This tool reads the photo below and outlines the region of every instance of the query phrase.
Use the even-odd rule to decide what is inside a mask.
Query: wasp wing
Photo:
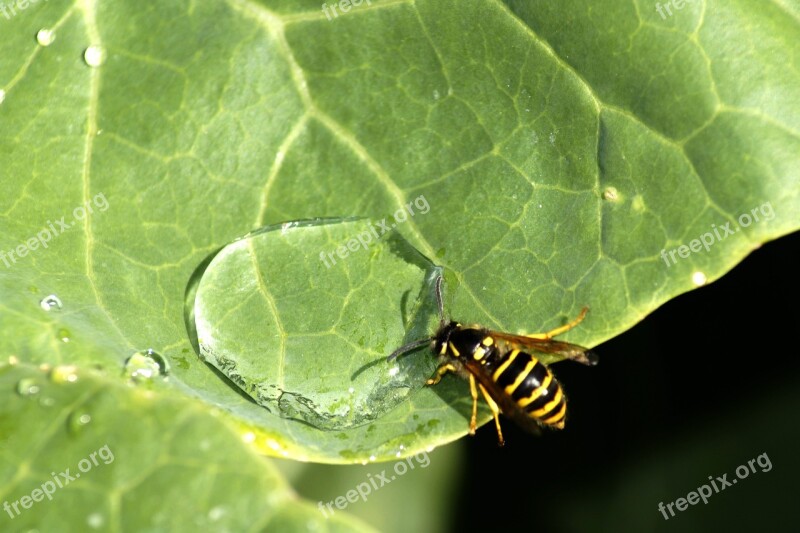
[[[505,417],[509,418],[520,427],[526,431],[537,435],[541,433],[541,424],[529,415],[496,383],[492,379],[478,363],[470,360],[466,362],[465,366],[467,371],[474,376],[483,387],[498,406]]]
[[[545,354],[556,357],[541,358],[550,360],[543,360],[542,362],[547,364],[562,359],[569,359],[586,365],[593,366],[598,363],[598,358],[596,354],[590,350],[578,345],[566,342],[554,340],[551,338],[542,338],[519,335],[515,335],[498,331],[489,330],[487,333],[496,339],[504,341],[509,347],[540,354]]]

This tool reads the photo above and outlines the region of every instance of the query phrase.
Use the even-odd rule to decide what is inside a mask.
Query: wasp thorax
[[[465,357],[479,359],[486,353],[485,346],[483,342],[487,335],[484,330],[473,328],[462,328],[460,327],[451,334],[449,339],[451,352],[456,352]]]

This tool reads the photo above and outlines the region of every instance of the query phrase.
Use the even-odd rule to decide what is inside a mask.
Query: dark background
[[[523,432],[506,419],[503,426],[507,446],[498,449],[493,423],[487,424],[467,443],[452,531],[708,531],[716,528],[731,531],[798,531],[792,520],[797,514],[800,477],[800,388],[800,353],[795,336],[800,326],[797,273],[800,254],[800,232],[763,245],[717,282],[671,300],[623,335],[596,347],[601,363],[594,369],[564,361],[552,367],[570,399],[566,430],[545,432],[540,438]],[[773,468],[763,473],[760,466],[746,478],[666,520],[657,508],[659,501],[667,504],[708,482],[709,475],[736,479],[736,467],[766,452]]]

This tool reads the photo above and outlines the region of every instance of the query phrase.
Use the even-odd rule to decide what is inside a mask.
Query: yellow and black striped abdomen
[[[543,424],[558,428],[563,428],[566,414],[566,400],[561,387],[549,369],[529,353],[516,349],[503,352],[496,352],[491,361],[487,360],[484,369],[491,375],[491,379],[502,393],[509,395],[520,411]]]

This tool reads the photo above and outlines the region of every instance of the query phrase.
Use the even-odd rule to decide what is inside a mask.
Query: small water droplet
[[[52,30],[45,28],[38,30],[36,38],[38,43],[42,46],[48,46],[54,42],[56,35]]]
[[[168,372],[168,366],[166,360],[158,353],[151,349],[147,349],[149,350],[137,352],[130,356],[125,362],[125,374],[133,381],[137,382],[150,380],[157,376],[165,376]]]
[[[6,91],[2,89],[0,89],[0,103],[1,105],[4,100],[6,95]]]
[[[66,383],[73,383],[78,381],[77,368],[76,366],[58,366],[52,369],[50,376],[51,380],[55,383],[61,384]]]
[[[256,437],[254,432],[246,432],[241,435],[242,440],[246,443],[250,443],[254,442]]]
[[[54,405],[55,404],[55,400],[53,398],[44,396],[39,399],[39,402],[40,406],[45,407],[50,407]]]
[[[96,45],[92,45],[87,48],[84,53],[84,59],[87,65],[91,67],[99,67],[104,63],[106,58],[106,54],[105,50],[102,46]]]
[[[603,195],[604,200],[614,201],[618,199],[618,192],[616,188],[614,187],[608,187],[604,190]]]
[[[98,529],[104,525],[105,521],[103,515],[99,513],[91,513],[87,518],[87,523],[90,527],[94,529]]]
[[[61,301],[56,295],[52,294],[40,300],[40,305],[42,309],[46,311],[55,310],[60,310],[63,306]]]
[[[394,376],[398,374],[399,370],[399,366],[394,366],[388,372],[390,376]]]
[[[438,100],[440,98],[440,94],[438,90],[434,90],[433,92],[433,96],[434,100]]]
[[[356,391],[355,390],[353,387],[350,387],[348,390],[349,393],[352,394]]]
[[[693,282],[695,286],[700,286],[705,285],[707,281],[707,277],[704,273],[700,271],[697,271],[692,274],[692,282]]]
[[[369,458],[369,462],[370,461],[374,462],[376,460],[376,456],[375,455],[371,455]]]
[[[14,357],[13,355],[8,357],[8,364],[12,366],[14,366],[18,364],[19,363],[19,359],[15,356]]]
[[[80,431],[87,425],[91,422],[92,418],[85,410],[77,410],[70,414],[68,421],[68,428],[74,435]]]
[[[56,337],[63,342],[66,343],[70,342],[71,338],[71,334],[69,330],[65,328],[60,328],[56,333]]]
[[[401,454],[400,450],[399,452],[398,450],[395,455],[395,457],[400,458]]]
[[[30,378],[24,378],[18,382],[16,389],[19,395],[26,396],[32,396],[37,394],[40,390],[40,386],[34,379]]]
[[[226,512],[224,507],[220,506],[216,506],[210,510],[208,514],[208,518],[212,521],[218,521]]]

